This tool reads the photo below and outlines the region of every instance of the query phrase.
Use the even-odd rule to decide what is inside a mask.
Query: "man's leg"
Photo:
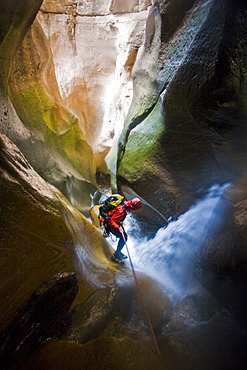
[[[120,231],[121,237],[120,235],[119,240],[116,252],[115,251],[115,255],[121,257],[119,258],[123,257],[122,253],[121,252],[122,248],[124,247],[125,243],[127,240],[127,235],[123,227],[122,226],[124,237],[123,236],[121,232]]]
[[[116,250],[114,254],[115,257],[121,259],[122,259],[124,255],[122,255],[121,251],[124,246],[125,242],[126,240],[127,242],[127,235],[123,227],[122,227],[124,235],[124,239],[123,236],[119,229],[117,229],[111,226],[107,225],[107,231],[108,231],[114,235],[118,238],[119,238],[118,245]]]

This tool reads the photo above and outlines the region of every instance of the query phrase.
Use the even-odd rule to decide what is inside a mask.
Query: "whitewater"
[[[124,224],[128,237],[127,245],[135,270],[143,272],[148,275],[158,283],[171,298],[176,299],[180,299],[189,294],[194,293],[198,286],[198,284],[193,277],[193,265],[196,258],[201,249],[213,220],[222,216],[217,208],[217,205],[222,195],[229,185],[228,183],[223,185],[215,185],[210,188],[204,198],[200,200],[190,208],[187,212],[183,214],[175,221],[170,222],[167,226],[159,229],[154,238],[148,239],[137,233],[138,226],[133,216],[129,214]],[[115,249],[117,242],[112,241],[111,243]],[[122,253],[127,253],[125,246]],[[126,262],[127,266],[130,262]]]

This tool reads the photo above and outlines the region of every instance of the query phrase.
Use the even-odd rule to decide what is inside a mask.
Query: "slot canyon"
[[[0,0],[0,233],[0,370],[109,370],[226,370],[247,369],[247,85],[247,4],[244,0]],[[128,238],[125,248],[129,257],[122,266],[110,260],[116,246],[116,239],[104,236],[98,221],[98,207],[108,195],[120,193],[128,200],[139,197],[143,207],[129,214],[124,223]]]

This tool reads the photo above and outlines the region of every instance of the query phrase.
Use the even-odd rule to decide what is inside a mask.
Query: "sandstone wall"
[[[47,180],[56,186],[81,210],[86,213],[90,205],[92,195],[96,188],[96,171],[108,173],[104,160],[113,142],[119,135],[132,98],[132,84],[131,73],[138,49],[142,43],[148,2],[139,2],[138,7],[135,1],[125,2],[62,2],[44,1],[37,18],[30,29],[31,21],[19,32],[20,38],[10,42],[11,32],[1,45],[4,57],[3,61],[2,76],[8,86],[11,103],[7,94],[3,93],[1,131],[17,144],[37,171]],[[2,14],[11,10],[3,8]],[[3,24],[6,18],[2,18]]]
[[[62,98],[67,107],[73,111],[79,119],[81,129],[93,149],[97,166],[106,171],[103,165],[104,158],[112,145],[113,139],[119,136],[132,98],[132,80],[131,73],[135,60],[137,52],[143,41],[145,23],[147,11],[119,14],[98,14],[94,16],[94,12],[88,15],[77,12],[71,15],[64,10],[62,14],[46,13],[42,6],[38,18],[45,32],[52,51],[57,81]]]
[[[144,10],[151,4],[151,0],[124,0],[87,0],[83,1],[79,0],[64,0],[56,1],[55,3],[50,0],[44,0],[41,9],[46,12],[51,13],[62,13],[84,15],[106,15],[112,13],[125,13],[138,12]]]
[[[154,231],[168,219],[184,212],[212,183],[238,180],[225,196],[223,220],[214,220],[216,229],[211,230],[195,270],[197,277],[242,326],[246,326],[246,314],[243,308],[246,300],[246,176],[246,90],[247,6],[244,0],[180,0],[154,0],[146,23],[148,1],[44,1],[37,19],[33,22],[41,3],[30,0],[0,3],[1,32],[0,61],[1,137],[0,199],[1,261],[2,280],[0,286],[1,309],[0,322],[1,330],[5,328],[30,294],[42,283],[58,272],[75,270],[80,288],[75,304],[86,304],[78,308],[79,321],[72,324],[72,337],[82,325],[87,332],[88,343],[80,344],[63,341],[51,341],[24,360],[24,368],[32,368],[35,363],[42,369],[59,365],[66,356],[65,368],[71,369],[71,363],[80,368],[83,360],[88,366],[125,367],[139,367],[174,368],[181,365],[199,369],[206,362],[208,366],[223,366],[218,353],[224,358],[223,367],[245,366],[246,335],[225,312],[212,319],[213,313],[205,315],[205,305],[200,296],[186,301],[175,313],[169,325],[166,308],[171,306],[154,284],[144,277],[142,287],[162,353],[162,364],[151,345],[147,326],[140,314],[140,308],[135,297],[132,272],[109,263],[112,250],[101,234],[56,188],[49,184],[30,166],[29,161],[45,179],[59,187],[80,210],[87,211],[96,188],[95,171],[109,172],[103,161],[114,140],[122,132],[117,155],[117,142],[109,154],[113,178],[117,174],[118,189],[128,196],[138,195],[143,198],[144,230],[146,234],[151,220],[156,222]],[[116,292],[119,287],[120,297],[116,306],[112,292]],[[203,314],[199,314],[193,302],[201,303]],[[142,348],[143,362],[135,354]],[[81,321],[80,310],[90,318]],[[27,160],[9,138],[26,154]],[[101,301],[106,309],[101,310]],[[122,363],[123,347],[125,356]]]

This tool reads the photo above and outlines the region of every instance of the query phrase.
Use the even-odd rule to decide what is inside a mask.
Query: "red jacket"
[[[134,209],[131,203],[131,201],[125,201],[123,205],[122,203],[112,210],[108,212],[108,215],[111,217],[109,218],[111,219],[107,220],[107,224],[117,229],[119,229],[121,225],[118,224],[121,222],[123,222],[127,215],[127,211],[133,211]]]

